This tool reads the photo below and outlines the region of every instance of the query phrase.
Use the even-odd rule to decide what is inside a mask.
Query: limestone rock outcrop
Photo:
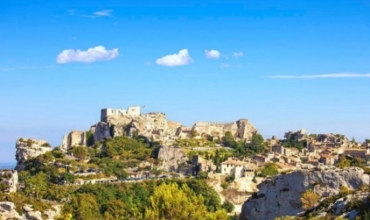
[[[43,220],[42,215],[42,213],[33,209],[32,205],[27,205],[27,204],[23,206],[23,215],[21,216],[16,210],[15,204],[11,202],[4,201],[0,201],[0,220],[16,219],[21,220]],[[52,209],[49,209],[44,212],[45,216],[47,216],[46,220],[53,220],[60,216],[61,212],[61,205],[54,205],[53,204]]]
[[[158,153],[158,157],[162,162],[162,168],[166,170],[173,171],[178,171],[181,165],[185,165],[185,163],[189,160],[185,153],[186,152],[183,152],[181,148],[173,147],[165,147],[165,146],[160,148]]]
[[[44,213],[47,217],[47,220],[53,220],[60,216],[62,207],[64,206],[60,205],[54,205],[53,204],[52,209],[47,209],[49,210],[44,211]]]
[[[17,189],[18,181],[18,172],[15,170],[1,170],[0,173],[0,182],[1,182],[5,183],[8,187],[8,189],[6,191],[10,193],[15,193]]]
[[[43,220],[42,215],[40,211],[35,211],[31,205],[27,205],[23,206],[24,215],[23,213],[23,215],[24,219],[35,220]]]
[[[145,136],[156,141],[162,141],[163,144],[169,146],[178,138],[191,138],[194,132],[200,137],[222,138],[227,131],[232,133],[237,140],[250,140],[253,134],[257,134],[257,129],[246,119],[241,119],[235,122],[229,123],[218,123],[198,122],[189,127],[183,126],[179,123],[168,121],[166,115],[163,113],[155,112],[144,114],[129,114],[125,111],[121,110],[107,109],[103,109],[100,122],[90,128],[90,129],[94,134],[94,140],[99,141],[106,138],[125,135],[130,136],[136,134]]]
[[[23,170],[24,168],[24,164],[26,160],[33,157],[37,157],[37,156],[45,153],[52,150],[51,146],[50,145],[46,140],[42,140],[30,139],[21,138],[16,141],[16,156],[17,164],[15,169],[19,171]]]
[[[21,220],[22,218],[19,214],[15,209],[15,207],[14,203],[10,202],[0,202],[0,220],[17,219]]]
[[[299,170],[286,175],[280,175],[265,181],[258,185],[259,192],[254,195],[244,203],[240,217],[241,220],[249,219],[250,220],[256,220],[273,219],[279,216],[294,216],[303,211],[300,199],[301,195],[308,189],[312,189],[316,193],[322,198],[328,197],[339,193],[341,186],[345,186],[350,189],[355,189],[364,184],[369,184],[369,175],[365,174],[363,170],[356,167],[352,167],[344,169],[334,168],[332,167],[326,170]]]
[[[86,144],[86,132],[80,131],[71,131],[71,132],[64,136],[63,137],[63,141],[61,147],[60,145],[61,150],[65,152],[69,149],[74,146],[85,146]]]

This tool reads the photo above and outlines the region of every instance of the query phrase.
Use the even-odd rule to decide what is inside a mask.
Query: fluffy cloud
[[[370,73],[365,74],[349,73],[333,73],[331,74],[326,74],[308,75],[281,75],[269,76],[269,78],[278,79],[309,79],[328,78],[370,78]]]
[[[63,50],[57,57],[56,61],[59,63],[79,62],[88,63],[99,61],[107,60],[111,60],[117,57],[118,57],[119,53],[118,52],[118,48],[115,48],[111,50],[106,50],[104,46],[96,46],[85,51],[69,49]]]
[[[243,55],[243,53],[241,52],[234,52],[233,55],[233,57],[237,59],[238,58],[242,57]]]
[[[213,59],[218,59],[220,56],[220,52],[217,50],[205,50],[205,54],[206,58]]]
[[[159,58],[156,60],[156,64],[169,67],[185,65],[189,64],[194,61],[193,60],[190,56],[188,51],[187,49],[183,49],[178,52],[180,53],[167,55],[166,56]]]
[[[104,10],[100,11],[97,11],[93,13],[95,16],[102,17],[111,16],[111,12],[114,10]]]

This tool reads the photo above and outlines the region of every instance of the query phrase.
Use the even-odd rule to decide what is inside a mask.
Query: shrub
[[[221,207],[227,211],[227,212],[231,212],[233,211],[235,207],[234,207],[233,203],[229,202],[231,201],[225,200]]]

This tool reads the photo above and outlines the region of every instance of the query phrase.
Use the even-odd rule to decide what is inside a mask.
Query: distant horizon
[[[248,119],[266,139],[274,135],[282,138],[286,131],[305,128],[308,133],[339,133],[362,141],[370,137],[370,104],[369,100],[370,86],[370,3],[361,0],[325,1],[241,1],[201,1],[119,1],[107,0],[98,4],[83,0],[57,2],[42,0],[36,1],[6,0],[1,2],[0,38],[3,43],[0,55],[0,97],[3,103],[0,114],[0,161],[15,161],[15,140],[21,137],[48,140],[52,146],[60,145],[64,135],[73,130],[88,130],[92,124],[99,121],[100,108],[126,108],[132,105],[146,106],[144,112],[157,111],[166,113],[168,119],[190,125],[198,121],[211,121],[228,122],[244,118]]]

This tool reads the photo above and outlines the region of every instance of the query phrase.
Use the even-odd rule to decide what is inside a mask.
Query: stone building
[[[112,117],[131,116],[136,117],[140,116],[140,106],[132,106],[127,109],[114,109],[106,108],[101,110],[101,121],[103,121],[107,122],[107,118]]]
[[[366,148],[358,149],[349,148],[351,149],[345,149],[343,152],[344,155],[353,157],[353,158],[370,159],[370,147],[368,147],[365,149]]]
[[[64,136],[63,135],[63,140],[61,145],[60,147],[63,152],[67,152],[68,150],[69,149],[74,146],[86,146],[86,141],[87,143],[86,136],[86,132],[80,131],[71,131],[71,132]]]
[[[221,163],[221,174],[224,175],[233,175],[236,177],[234,178],[248,177],[253,178],[254,176],[254,172],[256,168],[256,165],[249,162],[242,161],[235,159],[231,158],[227,158],[229,159]]]

